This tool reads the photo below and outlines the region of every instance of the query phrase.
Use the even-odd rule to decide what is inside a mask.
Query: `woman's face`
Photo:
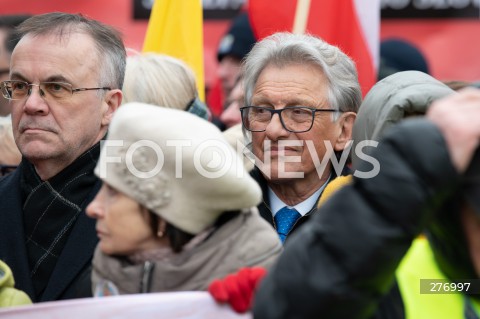
[[[154,233],[150,225],[150,216],[148,210],[133,199],[109,186],[104,182],[99,192],[91,203],[87,207],[86,212],[88,216],[97,220],[96,227],[97,234],[100,240],[99,245],[102,252],[109,255],[130,255],[134,253],[152,249],[158,247],[158,239]]]

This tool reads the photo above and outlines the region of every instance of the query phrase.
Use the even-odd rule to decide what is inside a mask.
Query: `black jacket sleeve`
[[[279,260],[262,283],[254,301],[254,318],[371,318],[377,310],[379,302],[394,284],[396,268],[413,240],[424,228],[436,206],[446,199],[451,190],[456,187],[459,176],[452,165],[441,133],[432,123],[424,119],[413,119],[400,124],[393,128],[372,154],[380,163],[380,170],[377,176],[367,179],[354,178],[353,184],[345,187],[337,192],[304,227],[292,236]],[[369,170],[360,166],[361,171]]]

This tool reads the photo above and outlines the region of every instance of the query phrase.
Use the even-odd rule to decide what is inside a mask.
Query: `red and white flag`
[[[318,36],[327,42],[338,47],[355,61],[359,75],[359,80],[364,96],[375,83],[377,75],[379,55],[380,0],[278,0],[274,1],[264,0],[248,0],[248,7],[249,17],[255,35],[259,40],[277,31],[304,32]]]

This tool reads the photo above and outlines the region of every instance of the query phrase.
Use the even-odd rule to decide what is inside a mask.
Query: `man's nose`
[[[286,130],[281,121],[279,112],[278,114],[273,114],[271,119],[268,125],[267,126],[265,131],[268,138],[275,141],[276,140],[280,138],[278,137],[283,137],[288,136],[290,132]]]
[[[25,102],[24,109],[26,113],[31,114],[48,114],[48,106],[45,100],[45,94],[41,89],[39,85],[30,84],[29,90],[28,90]],[[38,90],[38,95],[35,91]],[[38,87],[35,90],[34,87]]]

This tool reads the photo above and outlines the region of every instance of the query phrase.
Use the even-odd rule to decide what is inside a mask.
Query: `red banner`
[[[337,46],[356,62],[363,93],[366,94],[376,81],[376,68],[375,64],[378,46],[370,48],[368,38],[373,38],[374,43],[379,41],[378,27],[380,18],[380,13],[378,1],[370,0],[311,0],[308,13],[308,18],[306,26],[306,32],[320,37],[327,42]],[[279,31],[292,31],[298,1],[286,0],[278,0],[274,3],[263,0],[249,0],[248,9],[252,26],[256,36],[260,39]],[[373,11],[372,16],[378,21],[369,21],[377,24],[377,28],[371,29],[375,33],[371,34],[365,27],[359,12],[356,8],[362,8],[362,12]]]

